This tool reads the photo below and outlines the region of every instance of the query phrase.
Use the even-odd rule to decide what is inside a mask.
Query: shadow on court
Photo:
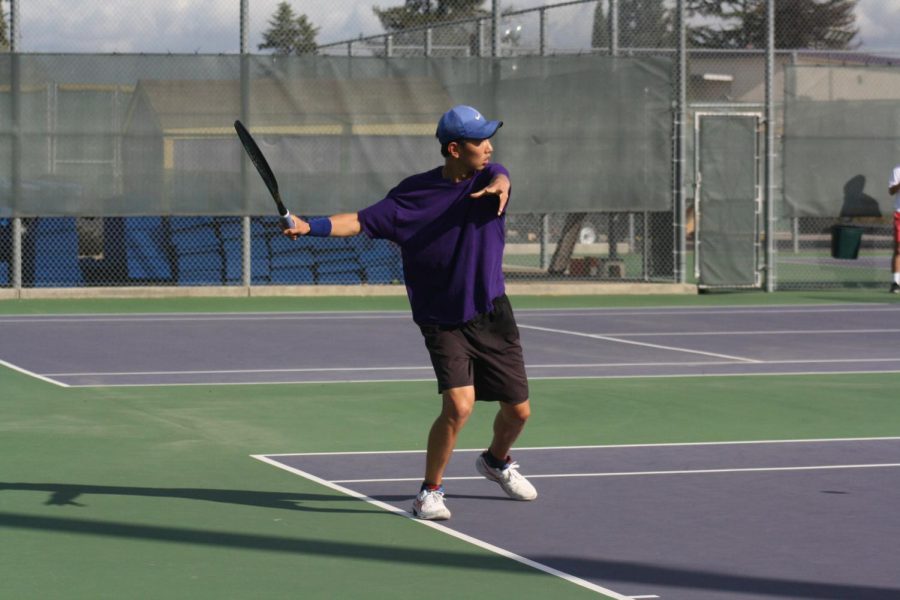
[[[614,588],[616,582],[642,583],[651,582],[656,585],[726,592],[736,592],[779,598],[829,600],[886,600],[890,598],[900,598],[900,589],[874,586],[847,585],[754,576],[662,567],[650,564],[609,560],[586,560],[578,557],[532,556],[534,560],[552,566],[563,560],[566,571],[580,577],[590,576],[606,580]]]
[[[242,490],[203,489],[193,488],[157,488],[41,483],[12,483],[0,482],[0,491],[43,491],[51,494],[43,504],[51,506],[86,506],[83,496],[100,495],[132,496],[194,500],[286,510],[331,513],[385,514],[377,509],[364,505],[360,509],[346,508],[327,508],[308,506],[303,503],[326,503],[359,504],[357,500],[347,496],[301,493],[265,492]]]
[[[469,553],[421,548],[400,548],[378,544],[338,542],[330,540],[291,538],[245,534],[236,534],[181,528],[135,525],[126,523],[0,513],[0,527],[119,538],[168,542],[305,555],[328,556],[394,563],[398,562],[484,571],[513,572],[543,576],[541,572],[527,568],[503,557],[485,553]],[[611,581],[641,583],[650,581],[676,587],[722,591],[733,591],[784,598],[828,600],[871,600],[900,597],[900,589],[820,583],[816,582],[726,574],[696,570],[666,568],[647,564],[581,558],[570,556],[535,556],[535,560],[548,565],[564,563],[567,571],[578,576],[598,577]]]
[[[420,548],[406,548],[358,542],[351,543],[320,539],[311,539],[228,533],[183,528],[137,525],[126,523],[28,515],[0,512],[0,528],[18,529],[146,541],[167,542],[244,550],[257,550],[301,555],[328,556],[391,563],[402,563],[474,570],[544,576],[539,572],[499,556],[480,552],[471,553]],[[389,513],[380,513],[392,517]]]

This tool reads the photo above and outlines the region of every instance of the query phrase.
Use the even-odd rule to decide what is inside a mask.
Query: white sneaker
[[[486,461],[482,455],[479,455],[476,461],[476,468],[480,474],[490,480],[498,483],[509,497],[518,500],[528,501],[533,500],[538,496],[537,492],[533,485],[522,475],[518,471],[519,464],[515,462],[509,462],[502,468],[493,468]]]
[[[414,500],[412,508],[413,515],[420,519],[427,520],[446,520],[451,517],[451,513],[444,504],[444,490],[442,486],[436,490],[431,490],[425,489],[421,490]]]

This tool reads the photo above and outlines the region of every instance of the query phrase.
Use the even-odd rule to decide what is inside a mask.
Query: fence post
[[[678,37],[676,82],[678,89],[674,111],[675,124],[674,131],[675,136],[673,157],[674,167],[673,187],[674,221],[674,278],[676,283],[686,283],[686,211],[684,190],[686,161],[685,124],[687,112],[687,82],[686,13],[685,0],[678,0],[676,13]]]
[[[619,7],[618,0],[609,0],[609,14],[608,23],[610,43],[610,52],[611,56],[617,56],[619,49]]]
[[[242,284],[248,291],[252,283],[252,235],[251,218],[247,212],[249,205],[248,174],[247,159],[242,151],[240,170],[240,182],[245,213],[242,219]],[[241,0],[240,11],[240,74],[241,120],[248,123],[250,90],[249,75],[248,23],[249,15],[249,0]]]
[[[389,58],[393,56],[393,35],[386,35],[384,40],[385,54],[386,57]]]
[[[492,0],[492,25],[491,48],[491,56],[496,57],[500,56],[500,15],[501,9],[500,4],[500,0]]]
[[[546,56],[547,42],[547,29],[546,8],[542,7],[539,10],[539,56]]]
[[[776,270],[775,266],[776,256],[776,214],[773,194],[775,162],[775,139],[774,86],[775,34],[775,23],[774,0],[767,0],[766,30],[766,38],[765,110],[766,114],[766,157],[764,197],[766,221],[766,292],[774,292],[776,288]]]
[[[19,5],[18,0],[10,0],[10,20],[9,43],[11,59],[10,88],[11,99],[10,103],[12,134],[11,163],[11,183],[12,205],[16,210],[21,199],[21,151],[20,120],[21,114],[20,100],[21,88],[20,84],[19,31]],[[10,276],[12,288],[20,294],[23,282],[23,240],[24,230],[21,217],[15,216],[12,221],[12,252],[10,268]]]
[[[424,56],[428,57],[432,56],[433,48],[433,32],[432,28],[428,28],[425,30],[424,45]]]

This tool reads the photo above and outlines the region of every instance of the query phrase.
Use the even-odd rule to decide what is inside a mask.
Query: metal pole
[[[242,285],[249,290],[252,283],[252,236],[251,217],[246,212],[249,207],[248,172],[247,158],[241,152],[240,180],[245,214],[242,220]],[[249,6],[249,0],[241,0],[240,10],[240,83],[241,105],[241,119],[250,126],[248,120],[250,111],[249,104],[250,88],[248,36]]]
[[[428,57],[432,56],[433,48],[433,29],[429,28],[425,30],[424,49],[424,56]]]
[[[610,42],[610,52],[611,56],[617,56],[619,51],[619,5],[618,0],[609,0],[609,16],[608,23]]]
[[[675,123],[674,132],[675,138],[674,151],[674,181],[673,198],[675,211],[674,220],[675,233],[674,264],[674,278],[677,283],[686,283],[686,210],[684,192],[686,157],[685,128],[687,105],[687,83],[686,13],[685,0],[677,0],[678,41],[677,60],[677,78],[678,92],[674,114]]]
[[[541,216],[540,239],[540,267],[544,270],[548,270],[550,261],[549,252],[549,244],[550,240],[549,227],[549,214],[545,213]],[[547,38],[547,25],[546,10],[542,7],[539,11],[539,52],[540,56],[546,56]]]
[[[500,37],[500,15],[501,9],[500,4],[500,0],[492,0],[492,27],[491,50],[491,55],[494,57],[499,57],[501,48]]]
[[[389,58],[393,56],[393,35],[386,35],[384,41],[385,56]]]
[[[775,49],[775,22],[774,0],[768,0],[767,4],[766,27],[767,25],[766,46],[765,106],[766,116],[766,160],[764,197],[766,220],[766,292],[772,292],[776,290],[776,245],[775,241],[776,229],[776,217],[774,204],[775,138],[775,125],[774,96],[773,89],[774,85]]]
[[[9,36],[10,52],[19,52],[20,40],[19,15],[19,0],[10,0],[10,31]]]
[[[477,27],[478,43],[477,45],[478,57],[485,57],[485,44],[484,40],[485,28],[485,19],[479,19],[477,23]]]
[[[240,54],[244,54],[248,53],[248,34],[249,4],[249,0],[240,0]]]
[[[11,58],[10,88],[11,100],[10,104],[12,132],[11,165],[11,181],[12,203],[13,209],[17,210],[21,194],[20,164],[21,160],[20,117],[20,68],[19,49],[20,45],[19,12],[18,0],[10,0],[10,32],[9,39]],[[24,229],[21,217],[15,216],[12,222],[12,232],[11,281],[12,287],[20,293],[23,281],[23,241]]]
[[[546,56],[547,40],[547,26],[546,9],[542,7],[539,11],[539,52],[540,56]]]

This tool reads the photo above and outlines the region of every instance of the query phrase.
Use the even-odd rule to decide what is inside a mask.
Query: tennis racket
[[[239,120],[235,120],[234,126],[238,136],[243,146],[251,161],[259,173],[274,200],[284,228],[293,228],[294,224],[290,213],[284,205],[281,199],[276,179],[262,152],[249,132]]]

